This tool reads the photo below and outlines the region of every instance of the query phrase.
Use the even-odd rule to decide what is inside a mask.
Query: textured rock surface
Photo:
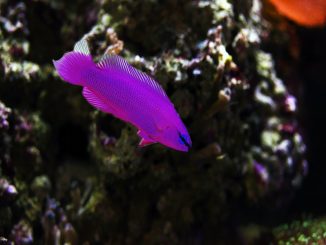
[[[202,1],[147,0],[143,1],[107,0],[91,3],[81,0],[73,2],[45,1],[2,1],[0,5],[0,144],[0,221],[0,235],[19,244],[42,244],[96,242],[115,244],[208,244],[245,238],[238,234],[237,222],[241,222],[247,207],[271,210],[286,205],[307,172],[307,163],[304,158],[305,147],[297,120],[298,106],[295,97],[276,73],[273,55],[267,49],[271,43],[284,47],[290,38],[281,30],[272,28],[271,24],[262,18],[260,1],[230,1],[224,0]],[[82,98],[80,89],[60,81],[50,62],[71,49],[74,43],[83,36],[88,38],[95,59],[99,59],[104,52],[120,54],[136,67],[155,77],[167,92],[188,128],[192,138],[194,148],[187,154],[176,152],[159,145],[139,148],[136,130],[125,123],[92,108]],[[279,35],[283,38],[274,40]]]

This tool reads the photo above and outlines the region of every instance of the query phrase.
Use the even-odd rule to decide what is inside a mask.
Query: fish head
[[[186,129],[184,128],[180,128],[172,126],[166,128],[161,132],[158,140],[157,141],[175,150],[187,152],[190,148],[192,144],[190,137]]]

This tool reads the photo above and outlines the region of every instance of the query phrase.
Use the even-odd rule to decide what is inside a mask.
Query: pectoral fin
[[[140,147],[143,147],[156,143],[156,142],[149,140],[145,140],[147,139],[142,138],[139,144]]]
[[[156,143],[156,141],[152,140],[144,131],[140,130],[138,130],[137,134],[140,138],[141,136],[141,142],[140,140],[139,146],[142,147]]]
[[[158,131],[160,131],[160,132],[165,130],[165,129],[169,127],[169,125],[165,122],[161,120],[159,120],[156,118],[154,118],[155,125]]]

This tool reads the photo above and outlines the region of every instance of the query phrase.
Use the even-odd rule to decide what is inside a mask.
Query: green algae
[[[279,227],[275,228],[273,232],[277,240],[277,244],[281,245],[286,244],[292,245],[293,244],[324,244],[326,241],[326,225],[325,218],[321,218],[313,219],[308,217],[301,220],[295,221],[289,224],[283,225]]]

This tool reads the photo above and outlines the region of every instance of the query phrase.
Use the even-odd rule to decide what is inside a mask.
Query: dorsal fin
[[[83,38],[77,42],[74,46],[74,51],[77,52],[87,55],[90,55],[90,52],[87,41],[85,38]]]
[[[145,73],[138,70],[129,64],[126,60],[119,56],[115,55],[104,55],[101,59],[98,64],[97,64],[99,68],[108,68],[113,67],[121,70],[127,73],[134,78],[155,91],[157,94],[164,98],[168,98],[165,92],[161,86],[152,78]]]

